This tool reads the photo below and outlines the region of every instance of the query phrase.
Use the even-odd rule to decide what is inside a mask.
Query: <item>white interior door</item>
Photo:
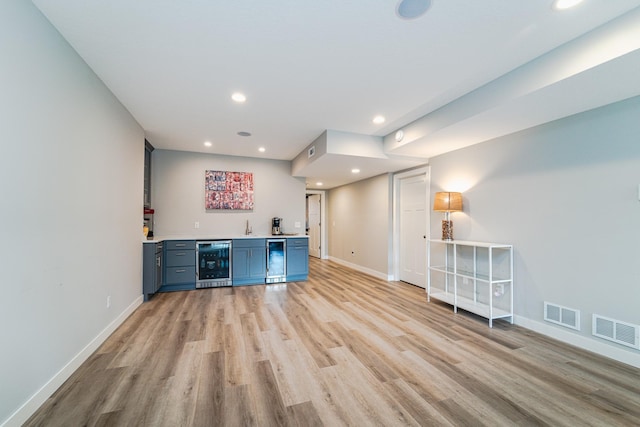
[[[320,201],[321,195],[317,194],[310,194],[307,198],[307,212],[309,244],[309,255],[319,258],[321,257],[321,226],[320,217],[321,219]]]
[[[426,273],[427,225],[427,184],[426,173],[401,179],[399,189],[399,235],[400,239],[399,244],[400,251],[399,262],[400,280],[425,288],[426,284]]]

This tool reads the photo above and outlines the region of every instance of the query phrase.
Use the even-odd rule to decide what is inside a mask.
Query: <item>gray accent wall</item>
[[[2,291],[0,304],[0,424],[17,425],[48,396],[99,343],[99,338],[141,299],[142,218],[144,133],[140,126],[93,72],[30,2],[21,0],[3,0],[0,4],[0,148],[0,237],[0,280]],[[109,295],[111,299],[110,307],[105,306]]]
[[[605,354],[615,346],[618,358],[640,366],[640,351],[631,349],[591,337],[591,317],[593,313],[638,325],[640,321],[640,276],[638,266],[640,258],[640,97],[631,99],[443,155],[431,158],[431,191],[463,191],[464,212],[452,214],[455,239],[511,243],[515,250],[515,311],[519,323],[552,335],[563,334],[563,339],[583,344]],[[581,310],[581,331],[569,331],[543,321],[543,301]],[[431,235],[440,236],[441,215],[435,212],[431,217]],[[583,340],[574,341],[576,334]]]
[[[152,155],[152,206],[155,210],[155,235],[160,236],[233,237],[244,234],[248,219],[255,235],[263,235],[271,232],[271,217],[283,217],[283,232],[305,234],[305,182],[303,178],[291,177],[291,162],[287,161],[261,159],[166,150],[153,150]],[[214,170],[238,172],[251,172],[254,176],[254,210],[248,211],[205,210],[204,182],[206,170]],[[295,229],[296,222],[301,226]],[[199,229],[194,227],[198,221]]]
[[[329,255],[330,259],[386,279],[391,273],[392,221],[392,205],[391,200],[392,188],[391,175],[385,174],[351,184],[335,188],[328,191],[328,235]]]

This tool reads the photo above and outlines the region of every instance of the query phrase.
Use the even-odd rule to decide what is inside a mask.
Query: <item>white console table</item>
[[[452,305],[455,313],[460,308],[487,318],[492,328],[494,319],[507,318],[513,323],[513,245],[467,241],[447,241],[431,239],[428,246],[428,267],[427,288],[428,300],[436,299]]]

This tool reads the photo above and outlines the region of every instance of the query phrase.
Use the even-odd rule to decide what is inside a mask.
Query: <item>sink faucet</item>
[[[247,220],[246,223],[245,235],[249,235],[252,234],[252,228],[249,224],[249,220]]]

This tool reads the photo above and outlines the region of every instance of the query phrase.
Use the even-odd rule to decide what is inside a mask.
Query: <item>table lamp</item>
[[[434,203],[434,211],[445,212],[445,218],[442,222],[442,240],[453,240],[453,223],[449,218],[450,212],[462,211],[462,196],[460,192],[436,192]]]

